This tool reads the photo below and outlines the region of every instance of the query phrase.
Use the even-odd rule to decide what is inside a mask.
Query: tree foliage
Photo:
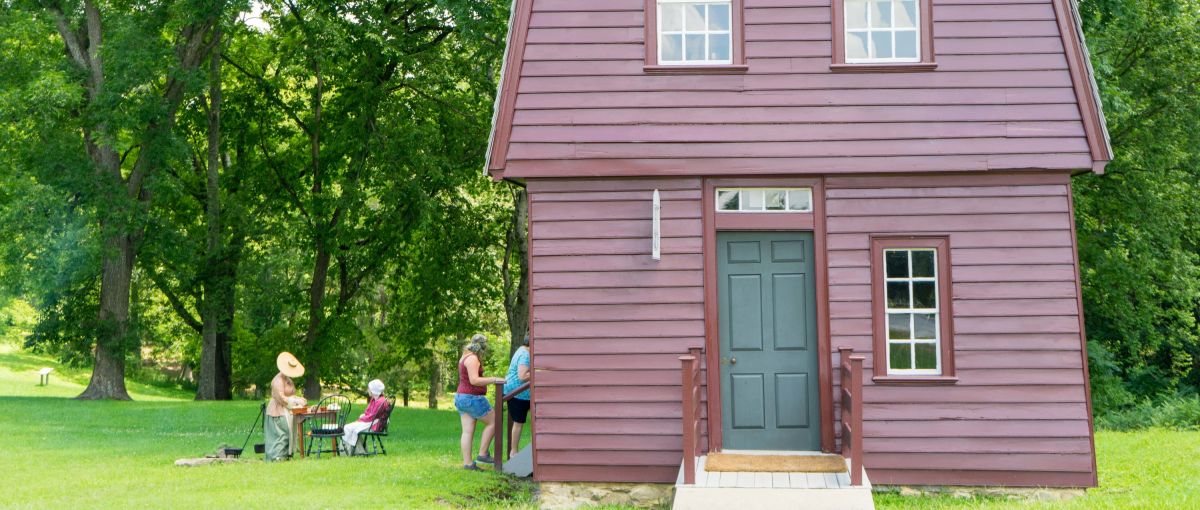
[[[1181,391],[1193,391],[1200,386],[1200,226],[1200,200],[1200,84],[1200,2],[1193,0],[1088,0],[1080,6],[1116,156],[1104,175],[1081,176],[1074,182],[1086,317],[1096,402],[1101,411],[1130,405],[1137,399]]]
[[[506,2],[469,0],[393,0],[368,3],[282,0],[250,3],[174,0],[135,4],[97,0],[4,3],[0,16],[0,63],[10,69],[0,77],[0,135],[1,188],[0,210],[9,242],[0,243],[0,275],[10,293],[33,302],[41,317],[29,344],[85,364],[106,365],[119,383],[126,361],[159,358],[185,374],[198,367],[203,377],[226,364],[232,388],[262,387],[273,374],[274,354],[283,349],[297,352],[309,367],[306,392],[319,395],[321,384],[358,386],[372,373],[427,371],[436,346],[481,330],[501,331],[499,252],[510,207],[501,188],[480,173],[507,19]],[[126,268],[126,300],[105,298],[113,267]],[[126,307],[121,322],[106,307],[123,302]],[[222,398],[202,385],[197,398]],[[102,397],[124,397],[117,387]]]

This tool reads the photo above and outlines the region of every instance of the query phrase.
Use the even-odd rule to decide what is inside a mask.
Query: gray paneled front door
[[[721,377],[724,448],[739,450],[820,450],[818,398],[818,358],[816,337],[815,294],[812,234],[807,232],[719,232],[717,236]]]

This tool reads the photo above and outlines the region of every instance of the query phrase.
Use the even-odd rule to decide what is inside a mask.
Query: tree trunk
[[[402,389],[402,393],[403,407],[407,408],[410,406],[411,390],[411,386],[407,383],[405,383]]]
[[[130,400],[124,381],[126,347],[128,339],[131,281],[134,255],[133,241],[127,234],[118,233],[107,239],[103,262],[98,330],[95,351],[95,364],[87,389],[76,398],[88,400],[110,399],[121,400]]]
[[[200,351],[200,378],[196,393],[196,400],[230,400],[229,375],[226,365],[226,348],[223,344],[228,342],[228,331],[221,331],[226,325],[222,317],[226,310],[224,294],[229,294],[232,286],[224,274],[226,267],[221,239],[222,230],[221,213],[221,28],[212,31],[215,45],[209,60],[208,167],[206,171],[208,183],[205,192],[204,220],[208,229],[206,233],[204,277],[203,286],[203,299],[200,305],[200,319],[203,323]]]
[[[514,206],[513,215],[506,239],[506,259],[503,265],[506,296],[504,302],[506,315],[511,336],[510,357],[514,354],[529,330],[530,321],[529,310],[529,300],[530,288],[527,259],[528,249],[528,193],[523,187],[514,192]]]
[[[218,399],[229,400],[233,397],[232,374],[232,347],[234,327],[234,316],[236,308],[236,285],[241,252],[241,233],[235,233],[234,237],[235,241],[225,248],[224,255],[218,276],[218,285],[215,293],[218,303],[218,327],[216,337],[216,343],[218,356],[216,366],[216,393]]]
[[[304,387],[304,398],[311,400],[319,399],[321,395],[320,375],[319,344],[322,324],[324,319],[324,301],[326,294],[327,277],[331,259],[331,254],[322,240],[318,240],[312,280],[310,290],[309,322],[305,337],[306,356],[310,359],[302,360],[306,368]]]
[[[438,409],[438,396],[441,384],[441,367],[435,354],[431,363],[428,398],[428,409]]]

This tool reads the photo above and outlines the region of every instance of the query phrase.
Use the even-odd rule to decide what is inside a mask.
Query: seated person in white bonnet
[[[363,442],[358,441],[358,435],[362,432],[368,430],[376,431],[381,430],[384,424],[379,419],[387,407],[387,399],[382,396],[385,389],[382,381],[376,379],[368,382],[368,391],[369,399],[367,408],[357,421],[345,425],[342,444],[343,451],[351,455],[364,453]]]

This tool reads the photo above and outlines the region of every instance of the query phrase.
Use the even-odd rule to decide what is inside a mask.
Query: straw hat
[[[280,353],[277,358],[277,366],[280,372],[286,376],[292,378],[302,377],[306,371],[303,366],[294,355],[286,351]]]

